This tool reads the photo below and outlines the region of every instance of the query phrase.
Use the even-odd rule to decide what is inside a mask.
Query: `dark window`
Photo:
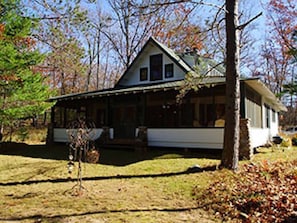
[[[97,109],[96,116],[96,127],[103,127],[105,124],[105,110],[103,109]]]
[[[183,104],[180,107],[180,118],[181,116],[180,125],[183,127],[193,127],[194,113],[194,104],[192,104],[188,102],[189,103]]]
[[[61,107],[55,107],[54,112],[54,127],[57,128],[61,128],[66,126],[64,126],[65,122],[65,108]]]
[[[140,81],[144,81],[148,80],[148,68],[140,68]]]
[[[158,80],[162,80],[162,66],[163,68],[162,54],[157,54],[159,55],[154,55],[150,56],[150,79],[151,81]]]
[[[166,64],[165,67],[165,78],[169,78],[173,77],[173,64]]]
[[[270,109],[266,104],[265,106],[265,116],[266,120],[265,118],[266,123],[266,127],[269,128],[270,128]]]

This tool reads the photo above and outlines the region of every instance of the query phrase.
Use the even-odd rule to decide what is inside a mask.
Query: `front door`
[[[127,105],[123,106],[116,107],[114,113],[113,122],[114,120],[114,138],[116,138],[129,139],[127,138],[133,139],[135,138],[136,118],[136,106],[134,105]]]

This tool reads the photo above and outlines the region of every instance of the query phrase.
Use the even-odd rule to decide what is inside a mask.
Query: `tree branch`
[[[262,16],[263,13],[261,12],[255,16],[251,19],[243,24],[238,26],[237,28],[238,30],[242,30],[249,24],[253,21],[257,19],[258,17]]]

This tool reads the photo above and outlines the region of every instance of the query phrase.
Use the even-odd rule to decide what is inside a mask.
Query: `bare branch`
[[[237,28],[238,30],[242,30],[253,21],[257,19],[258,17],[262,16],[263,13],[261,12],[255,16],[251,19],[243,24],[238,26]]]

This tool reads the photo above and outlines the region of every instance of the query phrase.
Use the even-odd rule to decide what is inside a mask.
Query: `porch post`
[[[138,129],[138,133],[135,140],[135,150],[140,151],[146,151],[147,149],[148,144],[147,131],[147,127],[143,126],[139,126]]]
[[[56,107],[54,106],[52,107],[51,108],[51,119],[50,123],[47,124],[47,131],[46,144],[49,145],[53,144],[54,142],[54,129],[55,125],[54,127],[55,115],[55,111],[54,107]]]

